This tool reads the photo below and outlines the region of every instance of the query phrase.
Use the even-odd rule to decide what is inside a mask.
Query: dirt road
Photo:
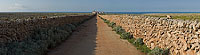
[[[123,40],[119,38],[120,36],[113,31],[112,30],[112,29],[105,24],[101,19],[97,17],[96,19],[96,17],[84,23],[80,26],[79,26],[77,31],[74,32],[70,38],[69,38],[59,46],[56,48],[52,50],[47,54],[50,55],[144,55],[144,53],[142,53],[138,50],[132,45],[125,40]]]

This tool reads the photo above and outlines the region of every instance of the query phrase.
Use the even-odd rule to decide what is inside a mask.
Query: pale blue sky
[[[0,0],[0,12],[23,12],[21,11],[30,12],[66,12],[86,12],[94,10],[104,11],[111,12],[200,12],[200,0]]]

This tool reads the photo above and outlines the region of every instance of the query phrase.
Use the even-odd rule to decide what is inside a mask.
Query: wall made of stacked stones
[[[100,15],[101,17],[105,19],[110,20],[110,22],[115,22],[116,24],[117,25],[122,26],[126,31],[131,33],[135,38],[143,38],[143,42],[150,48],[152,49],[156,47],[163,48],[169,48],[170,50],[170,54],[173,55],[187,55],[187,54],[191,55],[195,55],[200,54],[200,35],[200,22],[194,21],[188,21],[172,19],[162,18],[154,17],[142,16],[138,16],[120,15]]]
[[[55,27],[61,25],[69,24],[72,23],[76,23],[92,17],[92,15],[84,15],[80,16],[64,16],[60,17],[46,18],[37,19],[25,20],[8,21],[0,21],[0,41],[1,43],[5,43],[13,41],[18,41],[22,40],[27,37],[36,29],[40,28]]]

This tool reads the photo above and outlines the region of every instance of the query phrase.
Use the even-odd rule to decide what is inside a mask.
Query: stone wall
[[[95,15],[80,15],[82,16],[78,15],[80,16],[63,16],[48,18],[34,19],[28,20],[24,20],[8,21],[0,21],[0,41],[1,43],[5,43],[14,41],[18,41],[22,40],[32,33],[34,30],[35,29],[40,28],[51,27],[68,24],[72,23],[76,23],[82,21],[86,19],[88,19],[94,16]]]
[[[131,33],[135,38],[143,38],[143,42],[151,49],[156,48],[154,47],[165,48],[169,48],[170,50],[170,54],[173,55],[199,55],[200,53],[200,34],[200,22],[194,21],[189,21],[179,20],[163,18],[153,17],[142,16],[138,16],[120,15],[100,15],[101,17],[105,19],[110,20],[110,22],[115,22],[116,24],[117,25],[122,26],[126,31]]]

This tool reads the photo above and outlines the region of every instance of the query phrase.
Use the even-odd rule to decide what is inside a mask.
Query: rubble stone
[[[99,15],[102,17],[108,20],[113,20],[111,21],[117,23],[115,24],[124,27],[129,27],[133,29],[128,29],[126,30],[131,30],[131,34],[134,34],[133,37],[138,38],[143,38],[144,43],[147,44],[148,47],[152,49],[155,47],[160,47],[164,49],[166,48],[170,48],[170,54],[175,55],[195,55],[199,54],[200,42],[199,37],[200,39],[200,22],[192,21],[185,20],[187,21],[182,20],[170,19],[165,18],[161,18],[145,16],[139,16],[115,15]]]

